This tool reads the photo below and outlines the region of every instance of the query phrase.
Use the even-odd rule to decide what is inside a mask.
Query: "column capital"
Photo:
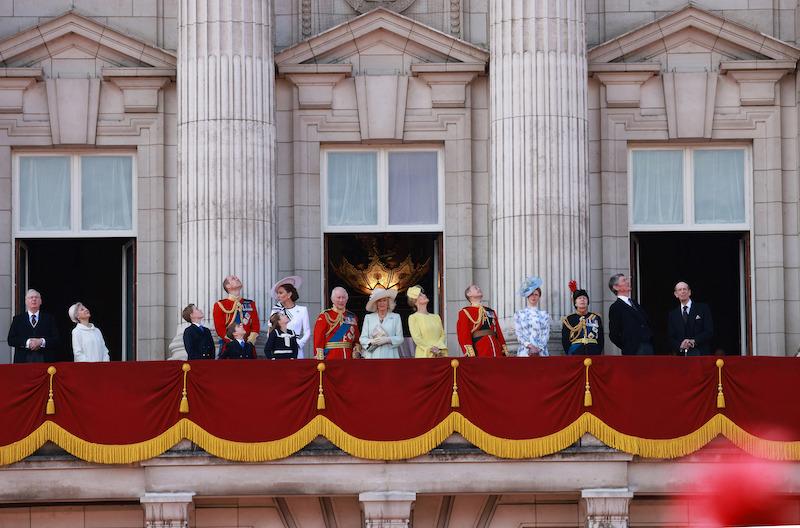
[[[189,508],[193,502],[194,492],[178,492],[174,493],[147,493],[140,498],[140,502],[144,508],[145,512],[145,528],[187,528],[189,519]]]
[[[365,528],[406,528],[410,527],[411,513],[416,497],[416,492],[398,491],[386,491],[382,492],[365,492],[359,494],[359,500],[365,517]]]
[[[627,528],[629,517],[629,505],[634,493],[627,488],[599,488],[597,489],[585,489],[581,491],[581,497],[586,501],[587,515],[586,528]]]

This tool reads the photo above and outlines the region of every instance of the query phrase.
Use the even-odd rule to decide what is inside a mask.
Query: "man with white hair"
[[[40,293],[33,289],[26,291],[25,301],[26,311],[13,317],[7,339],[9,346],[14,347],[14,363],[50,362],[55,360],[60,343],[59,334],[53,317],[40,311],[42,300]]]
[[[318,316],[314,328],[313,337],[316,359],[320,360],[327,359],[352,359],[360,356],[360,346],[359,341],[360,335],[357,315],[345,308],[349,298],[348,292],[343,287],[334,287],[331,293],[332,308],[325,310]]]

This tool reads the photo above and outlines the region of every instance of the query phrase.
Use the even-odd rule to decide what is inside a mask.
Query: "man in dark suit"
[[[652,340],[653,334],[650,327],[647,315],[640,305],[630,297],[631,290],[630,279],[623,274],[614,274],[609,281],[608,287],[617,297],[616,301],[609,308],[609,337],[614,344],[621,349],[623,355],[654,355]]]
[[[40,293],[35,290],[31,289],[26,292],[25,302],[26,312],[13,317],[7,340],[10,347],[15,347],[14,363],[50,362],[55,360],[60,342],[58,331],[53,317],[40,311],[42,300]]]
[[[215,347],[211,333],[209,329],[201,324],[205,314],[193,304],[190,304],[183,309],[182,314],[183,319],[191,324],[184,331],[183,336],[183,340],[188,360],[211,359],[215,359]]]
[[[678,282],[674,289],[674,294],[681,305],[668,313],[668,334],[672,351],[681,355],[698,356],[711,355],[710,341],[713,337],[713,322],[710,309],[706,304],[693,302],[691,298],[691,290],[688,284],[684,282]]]

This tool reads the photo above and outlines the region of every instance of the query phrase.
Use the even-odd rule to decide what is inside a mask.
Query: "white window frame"
[[[129,150],[69,150],[61,151],[57,150],[39,151],[31,151],[15,151],[13,157],[13,217],[12,221],[14,238],[26,239],[41,238],[101,238],[136,237],[138,210],[137,167],[137,153]],[[70,230],[20,230],[20,160],[27,157],[66,157],[70,159]],[[131,208],[132,214],[130,230],[96,230],[82,229],[81,157],[130,157],[132,161],[131,166],[131,195],[132,201]]]
[[[647,145],[629,146],[628,153],[627,189],[628,195],[628,219],[629,231],[644,232],[669,231],[751,231],[753,191],[752,149],[750,144],[675,144],[651,146]],[[744,150],[744,165],[743,169],[744,185],[744,223],[695,223],[694,178],[693,153],[698,150]],[[635,224],[633,216],[635,198],[633,188],[633,164],[632,160],[634,151],[659,151],[669,151],[680,150],[683,154],[683,222],[678,224]]]
[[[364,146],[326,146],[320,150],[321,220],[323,233],[343,233],[366,232],[374,233],[389,232],[444,232],[444,147],[426,145],[382,146],[366,145]],[[377,152],[377,224],[371,225],[333,226],[328,224],[328,197],[327,193],[328,179],[328,155],[331,152],[343,153],[350,152],[356,153]],[[389,224],[389,205],[388,188],[389,184],[388,161],[390,152],[437,152],[437,205],[438,221],[434,224]]]

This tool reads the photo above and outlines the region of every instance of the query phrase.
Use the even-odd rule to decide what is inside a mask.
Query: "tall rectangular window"
[[[679,224],[683,222],[683,152],[679,150],[638,150],[633,152],[632,160],[633,182],[633,215],[634,223],[641,224]]]
[[[744,169],[744,150],[694,150],[694,214],[696,224],[736,224],[745,222],[745,192]]]
[[[327,182],[328,202],[328,224],[334,226],[368,226],[377,224],[378,199],[377,190],[377,152],[330,152],[328,156],[328,178]]]
[[[132,226],[132,159],[128,156],[104,156],[100,157],[82,156],[81,161],[82,174],[81,179],[82,228],[86,230],[130,230]]]
[[[749,183],[748,149],[743,147],[704,147],[632,148],[630,158],[630,223],[633,230],[672,230],[691,229],[722,230],[749,229],[749,215],[748,201]]]
[[[26,157],[20,158],[19,169],[19,223],[20,231],[69,231],[71,227],[71,206],[70,193],[71,189],[70,166],[70,158],[65,156],[51,157]]]
[[[438,165],[436,152],[412,152],[390,152],[388,156],[388,166],[389,188],[388,194],[389,212],[389,224],[396,225],[423,224],[438,224]]]
[[[46,154],[32,153],[16,155],[15,229],[27,237],[57,237],[83,235],[94,236],[134,236],[135,216],[134,157],[130,154]]]
[[[323,209],[325,230],[331,232],[371,231],[441,231],[443,224],[441,198],[442,170],[441,149],[426,147],[422,148],[368,148],[355,150],[333,149],[323,152]]]

